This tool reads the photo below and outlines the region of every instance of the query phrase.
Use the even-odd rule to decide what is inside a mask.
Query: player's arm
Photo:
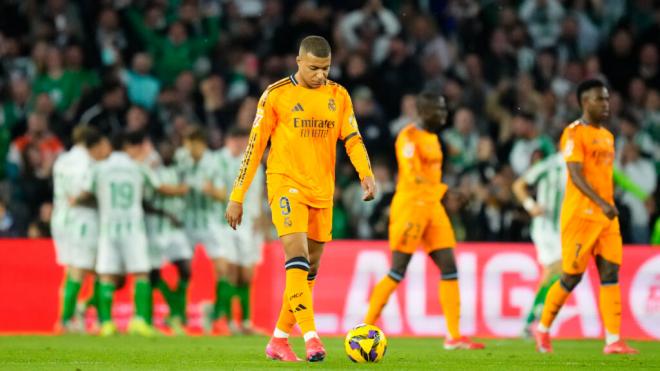
[[[140,168],[143,174],[145,180],[145,184],[152,189],[158,193],[162,195],[171,197],[182,196],[188,193],[189,187],[185,184],[165,184],[161,183],[157,176],[152,169],[146,166],[141,166]]]
[[[515,196],[522,205],[525,210],[533,217],[539,216],[544,213],[544,208],[534,200],[528,192],[528,186],[536,183],[543,172],[547,170],[548,161],[541,161],[533,166],[521,176],[515,180],[512,186],[512,190]]]
[[[631,194],[640,200],[645,201],[649,198],[650,195],[644,191],[641,187],[630,178],[621,170],[615,165],[613,175],[614,183],[622,189],[627,192]]]
[[[148,214],[156,215],[169,220],[174,226],[179,227],[183,225],[181,221],[178,217],[171,213],[165,210],[155,207],[150,201],[143,200],[142,205],[144,212]]]
[[[618,211],[614,205],[611,205],[597,194],[589,184],[583,173],[583,162],[567,162],[568,173],[576,187],[587,197],[601,208],[605,214],[610,220],[618,216]]]
[[[570,126],[564,134],[565,140],[562,136],[562,150],[567,166],[569,177],[578,189],[583,194],[602,209],[605,215],[611,220],[618,215],[618,211],[614,205],[611,205],[598,195],[590,185],[584,175],[583,166],[585,151],[583,142],[586,140],[582,138],[581,132],[578,127],[572,128]]]
[[[227,207],[225,217],[229,225],[234,229],[241,223],[243,210],[242,209],[242,204],[246,194],[258,168],[264,151],[268,143],[272,131],[276,124],[277,117],[274,107],[274,97],[270,96],[268,90],[261,96],[258,105],[257,110],[251,131],[247,147],[244,153],[240,169],[234,183]]]
[[[72,206],[81,206],[93,208],[97,208],[97,201],[95,195],[96,189],[97,175],[98,171],[96,167],[92,167],[90,171],[86,173],[81,185],[80,191],[77,195],[69,197],[69,204]]]
[[[363,190],[363,201],[369,201],[374,199],[376,191],[376,186],[368,154],[361,136],[359,132],[356,120],[353,111],[352,103],[347,92],[343,90],[344,99],[343,106],[344,112],[341,118],[341,125],[340,137],[344,142],[345,148],[351,162],[358,174],[361,181],[361,185]]]
[[[220,202],[225,202],[227,199],[227,192],[225,188],[221,186],[217,186],[213,184],[213,182],[209,180],[204,185],[202,189],[203,193],[214,200]]]

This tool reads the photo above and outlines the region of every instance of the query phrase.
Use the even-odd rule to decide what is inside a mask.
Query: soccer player
[[[312,299],[312,291],[324,244],[331,240],[332,208],[335,181],[336,143],[338,139],[343,140],[347,153],[361,180],[364,201],[373,200],[376,189],[369,159],[358,129],[349,95],[344,88],[327,78],[331,63],[331,51],[328,42],[320,36],[308,36],[302,40],[297,58],[298,69],[296,73],[269,86],[261,96],[242,165],[234,184],[225,218],[234,230],[242,221],[244,197],[255,174],[269,139],[271,144],[267,165],[267,179],[268,199],[272,212],[272,219],[282,243],[285,257],[286,281],[281,312],[273,335],[266,349],[268,358],[296,362],[298,359],[288,343],[288,336],[295,323],[299,325],[305,341],[307,361],[322,361],[327,354],[316,332]]]
[[[82,185],[92,166],[93,162],[102,160],[110,154],[111,147],[108,139],[92,128],[80,126],[74,130],[73,137],[74,146],[67,152],[59,156],[55,162],[53,170],[54,192],[54,208],[51,226],[57,254],[58,263],[66,267],[66,277],[63,289],[60,328],[66,332],[74,332],[82,329],[83,324],[77,324],[72,321],[76,308],[78,295],[85,277],[94,273],[94,267],[96,260],[98,233],[98,224],[96,208],[81,206],[73,206],[69,205],[69,199],[76,196],[80,193]]]
[[[549,289],[559,277],[561,270],[561,242],[559,232],[559,218],[566,180],[566,166],[561,153],[555,153],[535,164],[513,183],[512,190],[527,212],[532,216],[531,231],[531,237],[536,249],[537,259],[543,270],[538,289],[532,306],[526,319],[525,328],[525,334],[529,336],[533,332],[531,326],[539,317]],[[536,186],[536,200],[530,196],[527,190],[527,186]]]
[[[216,296],[210,320],[214,322],[226,315],[232,292],[230,285],[227,279],[227,263],[221,240],[223,227],[222,220],[222,214],[218,212],[222,202],[226,201],[226,190],[223,186],[220,166],[212,151],[208,149],[206,132],[198,127],[193,127],[186,135],[184,139],[184,150],[178,160],[182,175],[183,182],[188,185],[190,190],[187,196],[183,221],[188,239],[192,246],[202,244],[207,256],[211,259],[216,279]]]
[[[264,187],[264,173],[261,165],[259,166],[251,187],[245,197],[243,205],[244,211],[241,228],[234,233],[228,233],[223,236],[223,241],[227,244],[228,280],[240,302],[242,319],[241,332],[245,334],[253,333],[250,318],[250,288],[255,264],[259,262],[261,255],[261,248],[263,241],[263,232],[261,228],[263,215],[262,206]],[[231,189],[235,175],[240,169],[243,156],[243,151],[247,145],[250,131],[233,126],[227,133],[226,143],[224,148],[217,152],[218,158],[223,168],[223,179],[226,189]],[[230,329],[236,332],[235,326],[230,320]],[[231,308],[226,308],[229,314]]]
[[[187,238],[180,217],[185,213],[185,200],[181,197],[165,196],[149,189],[145,196],[146,227],[149,246],[149,253],[151,266],[150,281],[152,288],[160,290],[170,309],[168,323],[173,332],[178,335],[186,334],[183,327],[186,323],[186,300],[187,290],[191,274],[191,262],[193,250]],[[174,162],[175,147],[172,142],[165,140],[158,144],[158,150],[162,164],[155,169],[155,174],[159,181],[166,184],[181,184],[181,177]],[[170,261],[178,271],[178,281],[175,288],[170,288],[165,281],[161,279],[160,269],[164,260]],[[151,317],[147,320],[151,325]]]
[[[544,353],[553,351],[548,330],[570,293],[580,281],[590,258],[594,256],[601,283],[599,304],[606,332],[604,354],[632,354],[638,352],[620,339],[621,303],[618,273],[622,257],[622,242],[618,218],[618,211],[614,205],[613,182],[614,139],[612,134],[603,126],[609,117],[609,92],[604,83],[594,79],[580,83],[577,90],[577,96],[582,112],[582,117],[565,128],[560,143],[569,174],[560,219],[560,231],[562,247],[562,274],[560,280],[554,283],[549,290],[535,337],[537,350]]]
[[[473,342],[468,338],[461,335],[459,327],[460,307],[460,298],[458,282],[458,274],[453,250],[455,243],[454,233],[441,201],[448,187],[441,182],[442,153],[437,132],[446,122],[447,108],[444,97],[434,92],[424,91],[417,98],[417,106],[420,122],[407,125],[398,135],[395,144],[396,157],[399,169],[398,182],[391,206],[389,229],[389,240],[392,251],[392,265],[390,271],[375,287],[371,297],[368,312],[363,322],[373,325],[378,319],[389,298],[404,277],[409,262],[413,254],[420,244],[424,247],[425,251],[440,270],[439,297],[444,312],[448,334],[443,347],[448,350],[461,349],[484,349],[483,344]]]
[[[100,335],[107,336],[116,334],[116,327],[111,318],[112,301],[118,277],[123,274],[133,274],[135,281],[135,309],[136,315],[129,325],[129,332],[147,336],[155,334],[153,328],[147,323],[151,289],[148,278],[149,262],[142,204],[144,188],[151,187],[165,195],[177,196],[185,194],[187,190],[186,186],[162,185],[151,170],[137,163],[141,157],[145,138],[141,131],[124,134],[115,144],[115,149],[108,158],[94,166],[80,196],[73,203],[79,203],[93,196],[97,199],[100,225],[98,254],[96,266],[96,271],[100,275],[99,316],[101,323]]]
[[[537,252],[537,260],[543,268],[543,272],[535,298],[525,323],[525,336],[531,335],[533,331],[532,324],[539,319],[549,289],[560,276],[561,272],[561,242],[559,230],[561,204],[564,197],[567,173],[566,165],[562,153],[556,153],[536,163],[514,182],[512,188],[514,193],[525,209],[533,218],[531,228],[531,237]],[[644,191],[622,172],[614,168],[614,183],[618,186],[642,200],[646,200],[648,196]],[[531,197],[527,191],[527,186],[536,186],[536,201]]]

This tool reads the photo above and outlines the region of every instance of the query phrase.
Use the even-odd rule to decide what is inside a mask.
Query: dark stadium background
[[[52,200],[52,165],[56,155],[71,145],[70,134],[75,125],[93,125],[111,134],[125,128],[148,130],[153,144],[167,137],[180,144],[182,133],[188,125],[200,124],[210,131],[212,148],[221,148],[226,129],[233,125],[250,127],[259,93],[269,84],[295,71],[296,45],[302,37],[314,33],[330,39],[333,48],[331,77],[349,90],[381,191],[376,203],[358,203],[359,185],[345,155],[338,162],[334,228],[335,238],[379,239],[386,237],[387,214],[396,176],[392,146],[396,132],[416,115],[411,95],[425,87],[438,88],[448,99],[451,118],[441,134],[445,156],[444,180],[451,188],[444,200],[459,241],[528,241],[529,218],[512,196],[510,186],[515,176],[548,151],[548,141],[556,141],[562,128],[579,116],[574,90],[580,80],[596,76],[607,81],[612,91],[612,117],[609,129],[616,133],[617,165],[652,196],[645,202],[618,194],[624,238],[626,243],[648,243],[653,235],[657,243],[660,231],[653,232],[658,207],[657,173],[660,163],[660,6],[652,0],[503,0],[367,1],[205,0],[143,1],[4,0],[0,9],[0,237],[48,237]],[[510,158],[514,146],[524,149],[525,156]],[[180,38],[180,46],[172,47],[172,38]]]

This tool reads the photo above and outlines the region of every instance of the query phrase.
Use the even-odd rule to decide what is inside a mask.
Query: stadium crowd
[[[649,196],[644,200],[621,192],[617,197],[625,243],[659,243],[657,174],[660,164],[660,5],[654,0],[345,0],[341,1],[319,0],[4,0],[0,12],[0,236],[48,237],[52,204],[52,168],[56,156],[70,146],[72,130],[78,125],[90,125],[111,136],[123,130],[146,130],[154,147],[166,138],[181,146],[183,133],[195,123],[208,131],[211,149],[220,149],[230,126],[251,127],[259,95],[267,85],[295,71],[296,46],[305,35],[318,34],[332,40],[333,64],[329,77],[348,88],[380,191],[375,203],[362,203],[359,183],[345,154],[338,161],[333,227],[333,238],[386,238],[389,207],[395,184],[393,141],[399,129],[416,118],[414,94],[426,86],[443,92],[450,108],[449,122],[441,134],[445,159],[444,181],[451,187],[444,200],[458,240],[528,241],[529,216],[514,199],[510,185],[535,161],[553,152],[562,128],[580,115],[574,87],[585,78],[603,78],[611,88],[611,127],[616,137],[616,166]]]

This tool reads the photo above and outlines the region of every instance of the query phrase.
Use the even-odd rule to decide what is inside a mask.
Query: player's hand
[[[243,209],[242,204],[235,201],[229,201],[226,210],[225,217],[227,222],[232,229],[236,230],[241,223],[242,219]]]
[[[541,206],[537,204],[535,204],[535,205],[529,212],[529,214],[533,217],[537,217],[542,215],[545,213],[545,209]]]
[[[361,182],[361,186],[363,190],[363,198],[362,196],[363,201],[369,201],[374,199],[376,194],[376,186],[374,178],[371,176],[366,176]]]
[[[615,205],[610,205],[609,203],[605,202],[601,205],[600,206],[601,208],[606,217],[611,220],[618,216],[619,214],[618,210]]]

